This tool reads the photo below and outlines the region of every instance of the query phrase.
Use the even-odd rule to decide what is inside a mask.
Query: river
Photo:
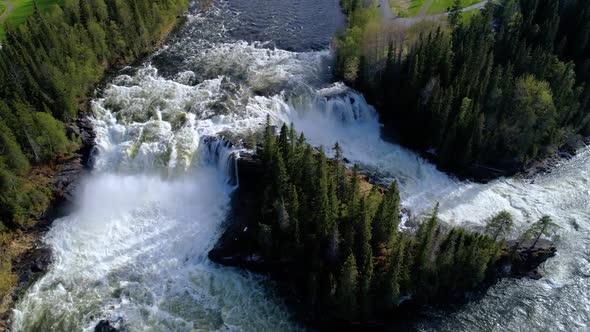
[[[260,130],[268,114],[274,123],[292,122],[305,133],[312,144],[330,146],[339,141],[348,160],[360,164],[363,170],[382,182],[399,181],[404,205],[417,214],[427,211],[440,201],[442,219],[450,224],[480,225],[492,214],[506,208],[515,215],[520,229],[544,214],[549,214],[561,224],[558,256],[543,264],[543,280],[505,280],[490,289],[483,298],[451,314],[434,312],[429,319],[417,323],[416,329],[426,331],[586,330],[590,317],[590,149],[533,179],[500,179],[484,185],[462,182],[438,171],[436,167],[407,149],[381,139],[377,113],[359,94],[332,80],[330,66],[332,55],[328,49],[332,34],[344,23],[337,0],[291,0],[287,1],[235,0],[214,2],[207,14],[199,14],[194,3],[184,26],[144,65],[125,69],[102,90],[92,104],[97,139],[92,161],[92,174],[85,179],[73,214],[56,221],[43,240],[53,249],[55,259],[48,273],[30,288],[15,308],[12,331],[90,331],[103,318],[129,331],[297,331],[305,328],[293,320],[283,301],[273,293],[264,277],[210,263],[206,255],[222,232],[236,178],[234,161],[241,151],[224,143]]]

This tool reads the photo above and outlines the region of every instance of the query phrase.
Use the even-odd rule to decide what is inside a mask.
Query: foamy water
[[[239,147],[230,147],[221,137],[237,140],[261,128],[269,114],[274,124],[294,122],[313,145],[331,148],[338,141],[347,159],[385,184],[397,179],[404,204],[417,213],[431,209],[437,202],[441,203],[441,219],[453,224],[482,224],[488,217],[504,208],[515,215],[519,231],[544,214],[550,214],[561,226],[558,256],[544,265],[545,280],[507,280],[492,288],[486,297],[450,315],[419,324],[422,330],[585,330],[590,319],[590,237],[590,149],[536,179],[501,179],[484,185],[461,182],[437,170],[435,166],[405,148],[381,140],[377,113],[359,94],[338,83],[331,83],[329,74],[330,51],[300,53],[268,48],[265,43],[249,43],[228,38],[226,32],[239,26],[239,16],[221,2],[208,14],[191,16],[186,27],[146,65],[115,78],[93,103],[95,129],[97,136],[92,175],[86,181],[73,214],[56,222],[44,239],[56,256],[49,272],[29,290],[16,307],[12,325],[13,331],[91,331],[98,321],[105,318],[131,331],[184,331],[203,330],[284,331],[302,329],[290,317],[285,305],[264,287],[264,278],[210,263],[205,256],[220,235],[233,189],[234,160],[239,154]]]

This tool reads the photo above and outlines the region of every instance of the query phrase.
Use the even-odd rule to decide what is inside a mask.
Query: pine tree
[[[299,217],[300,213],[299,208],[299,200],[296,186],[291,184],[289,192],[289,201],[288,205],[290,220],[290,228],[291,238],[294,244],[295,248],[299,247],[300,243],[300,234]]]
[[[359,292],[360,297],[361,314],[363,317],[367,317],[371,311],[370,306],[371,302],[369,293],[373,274],[373,257],[370,242],[371,244],[371,224],[366,200],[364,197],[360,200],[358,213],[356,220],[355,256],[358,262],[359,280],[360,285]]]
[[[358,309],[357,296],[359,281],[359,277],[356,265],[356,261],[354,255],[350,254],[345,261],[340,272],[339,280],[336,295],[336,302],[338,306],[338,312],[339,316],[347,320],[354,320],[358,315]]]
[[[8,126],[0,119],[0,165],[6,165],[9,170],[19,175],[24,175],[29,172],[30,167],[29,163],[19,146],[14,135]]]
[[[532,242],[531,248],[534,248],[542,236],[548,236],[546,237],[554,236],[559,226],[554,222],[550,216],[545,215],[532,225],[527,231],[525,236],[528,238],[534,239],[533,244]]]
[[[486,226],[486,232],[491,235],[493,240],[496,241],[498,237],[509,232],[513,226],[513,219],[510,213],[504,210],[500,212],[489,220]]]
[[[291,147],[289,141],[289,130],[286,124],[284,122],[281,128],[278,143],[278,148],[281,152],[283,160],[284,161],[287,166],[290,162]]]
[[[273,158],[275,147],[275,139],[272,125],[271,124],[271,120],[270,115],[267,115],[265,128],[263,140],[263,160],[266,164],[270,164],[270,163]]]
[[[394,240],[397,229],[399,225],[399,219],[400,211],[399,192],[396,181],[394,181],[386,192],[378,208],[373,221],[372,234],[372,245],[375,255],[378,253],[381,247],[390,248]]]
[[[333,215],[330,202],[329,193],[329,171],[326,156],[322,147],[320,147],[318,155],[316,168],[317,180],[316,185],[318,189],[316,190],[315,205],[317,209],[316,222],[318,226],[321,236],[326,237],[331,234],[331,230],[334,225]]]

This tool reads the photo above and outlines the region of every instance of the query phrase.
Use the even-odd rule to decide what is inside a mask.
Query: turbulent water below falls
[[[221,139],[236,140],[260,129],[268,114],[274,123],[294,122],[312,144],[330,146],[339,141],[346,157],[383,183],[399,180],[403,201],[415,214],[427,211],[440,201],[442,218],[449,223],[476,226],[502,208],[514,213],[520,228],[544,214],[551,214],[561,225],[558,256],[543,265],[544,280],[506,280],[491,289],[486,296],[450,315],[434,313],[430,319],[417,323],[419,331],[588,330],[590,311],[590,149],[533,179],[502,179],[483,185],[461,182],[441,172],[414,153],[380,138],[377,113],[362,97],[342,84],[330,82],[330,51],[313,51],[327,44],[341,20],[337,0],[279,2],[235,0],[215,3],[209,13],[190,15],[187,24],[144,66],[128,69],[109,84],[93,103],[97,142],[92,171],[79,195],[75,213],[56,221],[44,239],[54,252],[55,260],[49,272],[32,287],[16,307],[12,324],[13,331],[92,331],[98,320],[107,319],[130,331],[284,331],[305,329],[291,319],[285,304],[266,288],[262,277],[209,263],[207,253],[223,230],[236,177],[233,160],[241,152]],[[307,32],[317,24],[318,12],[333,19],[322,21],[322,31]]]

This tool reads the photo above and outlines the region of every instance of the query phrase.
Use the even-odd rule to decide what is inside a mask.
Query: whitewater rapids
[[[43,240],[53,249],[55,260],[47,274],[31,287],[16,307],[11,327],[13,331],[91,331],[102,318],[130,331],[286,331],[304,329],[291,319],[286,306],[266,287],[264,278],[210,263],[206,255],[223,230],[236,177],[234,163],[240,152],[239,145],[230,146],[226,141],[236,142],[261,128],[268,114],[276,125],[293,122],[312,144],[330,147],[339,141],[346,158],[383,183],[399,181],[403,203],[416,214],[429,211],[439,201],[442,219],[451,224],[482,225],[487,217],[505,208],[515,215],[519,231],[544,214],[550,214],[561,226],[558,256],[543,265],[544,280],[506,280],[491,289],[481,301],[472,303],[452,315],[444,314],[418,324],[418,328],[426,331],[587,330],[590,319],[590,149],[554,168],[551,173],[528,179],[501,179],[484,185],[461,182],[437,170],[435,166],[405,148],[381,139],[377,113],[359,94],[330,79],[330,51],[287,51],[273,47],[302,38],[295,21],[284,31],[280,29],[282,9],[270,12],[277,16],[271,21],[247,11],[252,5],[243,1],[237,10],[225,2],[216,2],[207,15],[190,15],[188,22],[146,65],[124,71],[107,86],[93,102],[96,148],[92,160],[93,170],[79,193],[75,213],[56,221]],[[266,33],[241,37],[242,27]],[[322,36],[314,36],[314,43],[325,42]],[[298,7],[289,6],[292,14]]]

